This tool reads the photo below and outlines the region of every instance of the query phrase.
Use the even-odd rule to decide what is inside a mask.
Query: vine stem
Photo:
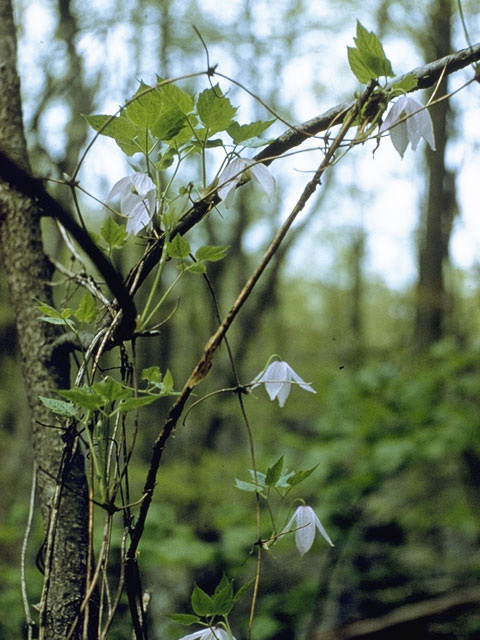
[[[338,133],[324,157],[313,177],[306,186],[297,203],[273,239],[257,267],[245,285],[217,330],[213,333],[205,346],[201,357],[170,410],[162,430],[158,435],[154,443],[150,465],[144,486],[143,497],[137,520],[131,531],[131,538],[125,561],[129,564],[136,561],[137,549],[143,533],[146,519],[152,499],[155,486],[157,473],[165,446],[168,439],[174,430],[184,408],[185,404],[194,388],[205,378],[211,367],[214,354],[241,309],[276,252],[291,226],[317,188],[323,175],[362,107],[368,99],[376,86],[376,81],[371,81],[360,98],[348,112]]]

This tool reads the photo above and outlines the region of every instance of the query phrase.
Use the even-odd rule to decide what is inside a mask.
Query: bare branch
[[[322,114],[295,127],[295,129],[290,129],[285,132],[255,156],[254,160],[263,160],[266,165],[270,164],[274,159],[302,143],[309,138],[329,128],[333,122],[341,123],[345,114],[353,105],[355,101],[348,101],[335,106]],[[480,43],[459,51],[417,68],[405,74],[396,77],[388,84],[387,88],[400,82],[408,76],[414,76],[417,80],[417,86],[412,91],[427,88],[434,85],[442,73],[448,75],[462,69],[480,59]]]
[[[136,308],[121,276],[110,261],[95,244],[90,237],[75,220],[68,211],[61,206],[45,189],[41,180],[34,178],[12,161],[4,152],[0,150],[0,178],[18,191],[28,196],[37,203],[45,215],[57,220],[79,244],[98,269],[115,297],[123,313],[115,334],[120,338],[129,338],[133,333],[136,317]]]

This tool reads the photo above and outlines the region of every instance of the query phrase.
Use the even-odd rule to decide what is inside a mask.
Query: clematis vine
[[[279,538],[287,534],[288,532],[295,531],[295,542],[298,550],[302,555],[309,551],[313,544],[315,535],[317,529],[325,540],[333,547],[334,545],[322,524],[312,508],[308,506],[299,506],[286,526],[280,534]]]
[[[283,407],[290,392],[292,383],[297,384],[303,389],[310,392],[316,393],[314,389],[308,384],[284,361],[274,361],[262,372],[255,377],[252,382],[252,389],[264,383],[267,393],[272,401],[277,399],[280,407]]]
[[[435,142],[433,126],[430,114],[423,106],[420,102],[411,97],[404,95],[392,106],[385,120],[380,128],[380,134],[390,129],[390,136],[392,143],[399,154],[402,158],[407,147],[410,141],[413,151],[415,151],[422,137],[428,143],[432,150],[435,150]],[[405,121],[395,124],[405,116],[408,116]]]
[[[226,630],[215,627],[204,629],[184,636],[179,640],[230,640],[230,637]],[[235,638],[231,635],[231,640],[235,640]]]
[[[135,235],[148,226],[151,222],[152,217],[155,211],[156,197],[156,190],[155,185],[149,176],[143,173],[134,173],[118,181],[111,190],[106,199],[108,201],[118,196],[121,198],[120,205],[120,213],[127,218],[126,231]]]
[[[257,182],[270,199],[275,190],[275,180],[265,165],[259,163],[255,163],[253,160],[237,157],[227,165],[218,178],[219,187],[218,192],[219,197],[223,200],[227,208],[231,205],[236,187],[242,178],[245,171],[248,171],[253,179]]]

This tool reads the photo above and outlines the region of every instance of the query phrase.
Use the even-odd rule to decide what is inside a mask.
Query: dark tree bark
[[[39,212],[35,202],[0,181],[0,242],[11,302],[15,317],[24,381],[31,413],[32,439],[38,478],[38,499],[44,523],[45,534],[51,533],[45,571],[49,578],[45,593],[43,610],[39,616],[44,639],[64,638],[78,614],[85,589],[88,534],[88,498],[83,459],[74,441],[70,443],[64,437],[65,429],[54,428],[52,414],[40,403],[39,396],[51,396],[53,389],[69,387],[69,355],[51,351],[58,332],[57,327],[38,320],[37,300],[52,303],[49,282],[51,275],[49,264],[42,247]],[[21,167],[28,171],[29,165],[23,129],[19,81],[16,68],[16,37],[10,0],[0,0],[0,143],[0,149]],[[77,624],[77,630],[72,637],[79,637],[83,624]],[[58,507],[53,528],[51,519]]]
[[[445,100],[431,108],[431,112],[436,140],[436,152],[426,149],[426,160],[428,175],[426,207],[420,231],[419,246],[419,271],[416,298],[415,341],[418,348],[424,349],[443,337],[447,310],[444,271],[449,255],[449,244],[454,216],[457,210],[455,191],[455,174],[446,168],[446,151],[449,127],[452,123],[452,114],[449,102]],[[451,0],[436,0],[431,3],[429,36],[424,43],[425,59],[435,59],[451,52],[451,27],[452,5]],[[438,89],[437,96],[444,95],[448,90],[448,79],[446,75]]]

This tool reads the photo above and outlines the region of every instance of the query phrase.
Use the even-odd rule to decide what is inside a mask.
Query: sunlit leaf
[[[124,245],[128,236],[124,226],[116,223],[111,217],[108,217],[100,229],[100,233],[111,249],[116,248],[122,248]]]
[[[353,38],[357,47],[347,47],[349,64],[354,74],[361,83],[366,84],[371,80],[384,76],[392,77],[394,73],[390,62],[386,56],[379,39],[373,32],[370,32],[357,20],[357,35]]]
[[[211,134],[227,129],[233,119],[237,110],[231,103],[229,99],[224,96],[218,84],[213,87],[205,90],[199,95],[197,103],[197,112],[202,122],[208,129]]]
[[[227,132],[231,137],[236,145],[250,139],[256,138],[267,129],[275,122],[275,119],[266,121],[256,121],[249,124],[240,125],[234,120],[227,128]]]
[[[228,249],[228,246],[219,246],[210,245],[201,247],[196,251],[195,256],[197,260],[202,261],[218,261],[224,258]]]
[[[92,295],[89,291],[86,291],[82,298],[78,307],[75,311],[75,316],[79,322],[90,323],[94,322],[98,313],[94,297]]]
[[[77,413],[77,408],[70,402],[68,402],[57,399],[40,396],[40,399],[44,405],[54,413],[63,417],[74,417]]]
[[[215,610],[212,598],[196,584],[194,584],[194,588],[191,597],[191,602],[192,608],[195,613],[200,616],[207,616],[215,614]]]
[[[168,242],[167,247],[167,254],[172,258],[180,258],[182,259],[188,257],[190,253],[190,244],[180,233],[174,236],[172,241]]]

